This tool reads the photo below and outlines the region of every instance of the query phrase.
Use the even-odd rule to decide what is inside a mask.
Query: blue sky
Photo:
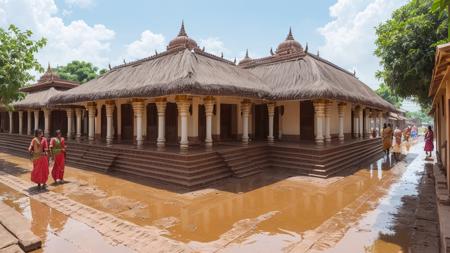
[[[119,64],[124,60],[129,61],[153,55],[155,50],[162,51],[170,40],[177,35],[181,20],[185,21],[187,33],[209,52],[219,55],[223,52],[225,57],[231,59],[241,59],[248,47],[251,58],[267,56],[271,47],[275,50],[278,44],[286,37],[289,27],[293,29],[294,37],[304,46],[308,42],[309,51],[315,53],[319,50],[321,56],[350,71],[356,70],[357,77],[374,89],[378,87],[379,81],[373,76],[379,67],[379,61],[373,54],[375,47],[375,27],[391,16],[392,11],[404,4],[408,0],[317,0],[239,1],[235,0],[221,1],[194,0],[188,1],[131,1],[81,0],[0,0],[0,27],[5,27],[12,22],[20,27],[33,30],[36,37],[46,37],[49,43],[37,56],[43,66],[50,62],[53,66],[65,64],[75,59],[79,59],[89,61],[102,68]],[[414,105],[409,104],[405,109],[416,110]]]

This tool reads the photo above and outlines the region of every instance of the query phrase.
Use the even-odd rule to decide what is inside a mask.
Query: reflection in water
[[[31,221],[31,229],[37,236],[41,238],[43,242],[42,249],[32,252],[35,253],[43,252],[48,253],[57,253],[62,252],[69,253],[74,252],[78,253],[85,252],[111,252],[115,253],[124,252],[133,252],[123,246],[113,246],[106,242],[98,232],[82,223],[74,220],[68,217],[62,213],[36,200],[23,195],[0,183],[0,200],[12,207],[22,214]]]

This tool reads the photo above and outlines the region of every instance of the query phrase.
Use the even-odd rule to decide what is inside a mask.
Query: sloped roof
[[[56,90],[56,89],[52,87],[52,88],[32,93],[26,95],[24,99],[20,101],[12,103],[12,106],[16,109],[34,109],[34,108],[38,109],[44,107],[48,107],[49,103],[49,99],[55,95],[63,93],[63,91]]]
[[[61,79],[59,75],[51,69],[50,65],[49,63],[47,70],[40,78],[37,83],[20,89],[20,91],[29,93],[34,92],[45,90],[50,88],[53,87],[58,90],[67,90],[78,86],[80,84],[79,83],[67,80]]]
[[[51,103],[70,103],[103,99],[108,99],[128,97],[153,97],[172,94],[222,95],[238,95],[244,97],[251,97],[262,98],[270,94],[270,88],[257,77],[248,71],[240,68],[233,63],[216,56],[211,55],[196,48],[191,50],[187,49],[172,50],[146,59],[115,68],[103,75],[84,84],[51,98]]]
[[[354,75],[319,57],[308,53],[293,58],[280,61],[263,61],[259,64],[257,63],[246,68],[270,86],[272,90],[271,99],[297,99],[301,100],[312,99],[332,99],[346,101],[371,106],[382,109],[392,110],[396,111],[396,108],[376,94],[373,90],[358,79]]]

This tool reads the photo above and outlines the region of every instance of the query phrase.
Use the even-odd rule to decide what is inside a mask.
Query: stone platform
[[[67,163],[76,167],[96,170],[121,176],[132,176],[190,188],[201,187],[228,177],[244,177],[256,174],[264,170],[274,170],[285,169],[301,175],[324,178],[331,177],[343,171],[350,169],[363,162],[382,154],[382,147],[380,138],[363,139],[359,138],[345,140],[344,142],[335,141],[322,145],[317,145],[313,142],[277,142],[270,144],[263,142],[254,142],[246,145],[236,142],[220,142],[208,149],[200,145],[194,145],[186,151],[181,150],[177,147],[169,146],[162,150],[157,148],[153,145],[145,146],[141,149],[137,149],[135,145],[119,143],[108,146],[102,143],[91,143],[68,141]],[[29,156],[27,150],[31,137],[23,135],[9,134],[0,134],[0,150],[9,153],[25,157]]]

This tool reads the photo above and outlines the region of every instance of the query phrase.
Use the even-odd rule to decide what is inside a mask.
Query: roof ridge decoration
[[[247,65],[252,63],[253,61],[253,59],[249,57],[248,49],[246,49],[246,53],[244,58],[239,62],[239,65]]]
[[[170,41],[168,46],[167,47],[167,51],[183,48],[184,49],[188,48],[187,49],[191,50],[195,48],[198,48],[196,41],[190,38],[185,31],[184,20],[183,20],[181,24],[180,30],[178,34],[174,39]]]

